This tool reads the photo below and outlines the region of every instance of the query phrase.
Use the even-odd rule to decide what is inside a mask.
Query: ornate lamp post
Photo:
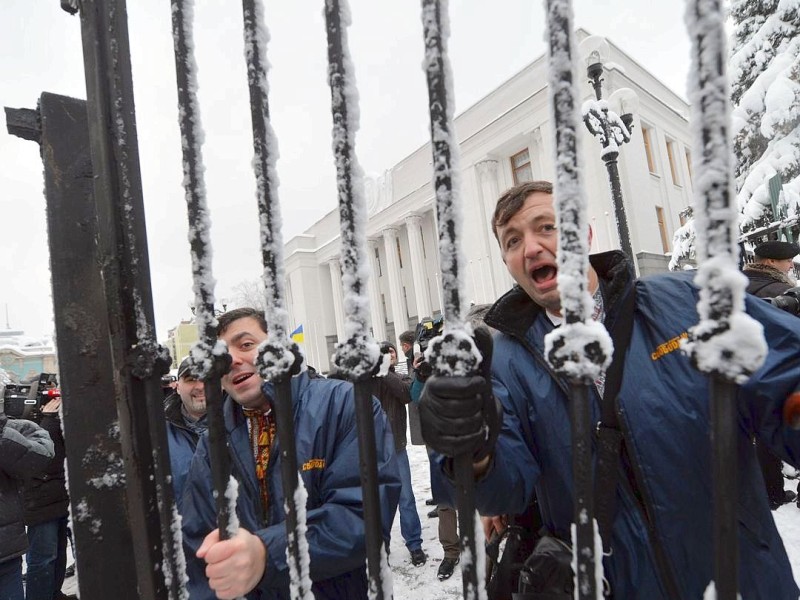
[[[638,106],[638,99],[634,91],[628,88],[621,88],[613,93],[607,101],[602,98],[603,64],[608,58],[609,48],[605,38],[598,36],[589,36],[580,44],[579,53],[586,61],[587,75],[595,93],[596,99],[586,101],[582,107],[582,114],[585,125],[592,135],[599,138],[602,147],[601,156],[607,169],[619,238],[621,248],[635,264],[626,214],[621,189],[617,162],[620,145],[630,141],[633,119],[633,114]]]

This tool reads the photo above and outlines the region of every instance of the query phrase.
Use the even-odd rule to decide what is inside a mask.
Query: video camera
[[[57,386],[57,376],[53,373],[42,373],[31,382],[16,384],[10,383],[6,385],[4,393],[4,412],[10,418],[15,418],[31,420],[37,422],[41,420],[41,408],[52,399],[62,396]]]
[[[419,346],[420,352],[425,352],[431,340],[442,333],[444,325],[444,320],[442,316],[435,319],[427,317],[420,321],[417,325],[415,333],[415,343]],[[423,360],[416,367],[416,376],[421,381],[425,381],[432,373],[431,365],[427,361]]]
[[[796,316],[800,316],[800,286],[786,290],[787,291],[782,294],[773,298],[764,298],[778,308]]]
[[[430,340],[442,333],[444,325],[444,320],[441,316],[434,319],[427,317],[421,320],[417,325],[415,333],[415,342],[420,346],[420,351],[424,352],[426,350]]]

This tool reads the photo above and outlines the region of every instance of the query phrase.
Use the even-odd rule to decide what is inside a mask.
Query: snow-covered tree
[[[231,304],[236,307],[248,307],[257,309],[263,311],[266,309],[266,294],[263,282],[259,279],[245,280],[233,287],[233,295]]]
[[[732,0],[731,11],[734,27],[731,43],[730,75],[732,84],[731,97],[733,102],[732,127],[737,164],[735,169],[738,205],[741,213],[740,226],[745,231],[767,224],[774,219],[770,206],[768,180],[779,173],[783,184],[784,201],[789,217],[800,212],[800,0]]]
[[[685,264],[694,262],[696,258],[696,237],[695,222],[693,216],[693,209],[689,206],[685,211],[681,213],[686,219],[685,223],[678,229],[675,232],[673,236],[673,247],[671,259],[668,268],[673,271],[682,269]]]

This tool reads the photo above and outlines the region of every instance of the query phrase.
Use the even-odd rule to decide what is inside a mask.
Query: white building
[[[553,134],[548,105],[546,57],[542,56],[454,119],[461,151],[461,191],[463,204],[466,300],[477,303],[493,302],[512,285],[489,225],[496,200],[504,189],[524,180],[553,178]],[[688,104],[612,43],[604,75],[604,96],[624,86],[636,91],[640,105],[634,120],[633,139],[620,150],[619,170],[631,240],[641,274],[666,269],[673,232],[681,225],[679,213],[688,206],[691,197]],[[367,180],[369,255],[372,267],[369,284],[373,336],[379,340],[392,340],[426,316],[437,316],[442,312],[430,143],[426,144],[384,173],[380,180]],[[338,208],[285,244],[287,293],[291,322],[304,325],[304,348],[309,364],[327,372],[336,341],[344,339]],[[600,157],[600,143],[583,127],[582,162],[593,235],[592,253],[619,248],[613,208],[606,169]],[[595,97],[587,79],[583,100]],[[589,35],[579,29],[579,41]]]

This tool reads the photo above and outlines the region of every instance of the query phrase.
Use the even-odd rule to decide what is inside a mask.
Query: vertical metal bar
[[[114,379],[127,481],[129,517],[134,542],[139,591],[143,598],[181,598],[180,563],[181,545],[172,526],[175,510],[172,487],[167,481],[170,473],[160,376],[167,371],[170,363],[168,352],[156,344],[153,328],[153,311],[135,119],[125,0],[81,0],[80,10],[87,93],[89,131],[98,221],[98,252],[105,285]]]
[[[737,513],[738,465],[732,458],[738,455],[737,438],[739,434],[736,404],[737,385],[717,377],[712,377],[709,386],[710,400],[712,460],[712,477],[714,484],[712,495],[713,507],[713,534],[715,542],[714,580],[718,599],[736,599],[738,588],[738,517]]]
[[[576,552],[577,564],[575,593],[577,599],[595,600],[597,596],[595,553],[595,516],[593,490],[592,453],[592,425],[588,386],[580,383],[572,383],[570,387],[570,413],[572,436],[572,460],[574,496],[573,509],[574,538],[573,543],[576,549],[590,548],[592,553]]]
[[[27,111],[38,117],[30,123],[37,128],[35,135],[14,134],[39,141],[43,161],[55,324],[59,348],[58,356],[63,405],[63,428],[65,433],[73,532],[78,550],[76,558],[80,596],[86,598],[116,597],[120,600],[135,600],[139,598],[133,546],[125,508],[125,478],[114,394],[107,317],[99,265],[95,255],[96,221],[85,101],[44,93],[40,98],[39,111]],[[11,133],[17,118],[6,108],[8,128]],[[114,577],[94,577],[89,575],[99,569],[114,573]],[[109,554],[108,543],[113,540],[114,552]]]
[[[479,355],[464,323],[463,288],[463,266],[465,262],[459,243],[461,225],[458,150],[453,121],[454,115],[454,102],[451,85],[452,78],[447,51],[447,42],[449,35],[448,5],[446,0],[422,0],[425,53],[425,68],[429,99],[431,142],[434,169],[433,180],[436,202],[445,325],[444,335],[430,342],[429,353],[434,373],[439,376],[474,374],[478,372]],[[453,457],[461,550],[463,598],[485,597],[479,551],[476,540],[475,525],[474,478],[471,454]],[[459,348],[468,349],[470,358],[463,359]]]
[[[572,4],[570,0],[546,0],[549,76],[548,85],[556,152],[558,157],[554,190],[558,228],[558,269],[559,289],[564,325],[546,335],[547,359],[555,371],[570,381],[570,412],[572,439],[573,499],[573,564],[575,568],[575,598],[590,600],[601,596],[602,554],[594,508],[591,413],[589,387],[605,370],[610,362],[612,351],[610,336],[604,327],[591,319],[592,299],[588,291],[589,254],[589,233],[586,198],[583,190],[579,165],[578,109]]]
[[[363,175],[355,154],[355,135],[358,128],[357,97],[354,80],[354,71],[350,60],[346,28],[351,23],[348,0],[325,0],[325,11],[329,66],[328,75],[331,91],[333,126],[333,146],[336,169],[340,219],[342,276],[347,339],[340,344],[334,357],[334,366],[354,384],[356,418],[358,430],[364,510],[364,521],[370,598],[389,600],[392,596],[391,583],[382,575],[389,564],[384,546],[377,474],[377,455],[374,436],[374,418],[372,408],[372,375],[380,360],[379,347],[369,334],[369,303],[367,294],[367,270],[362,267],[368,264],[366,249],[366,203],[363,190]]]
[[[736,486],[738,425],[737,384],[742,384],[760,367],[767,354],[767,346],[763,336],[763,328],[744,312],[746,279],[738,270],[736,235],[736,210],[733,198],[732,158],[730,132],[730,97],[726,69],[727,59],[724,25],[725,14],[720,0],[690,0],[687,4],[685,18],[692,46],[692,65],[690,70],[689,99],[692,106],[693,171],[698,174],[695,187],[697,245],[699,269],[695,280],[700,284],[698,307],[699,323],[689,331],[689,338],[684,348],[695,366],[710,377],[712,467],[714,472],[713,490],[714,578],[709,588],[716,589],[716,599],[736,600],[738,592],[738,490]]]
[[[229,370],[230,356],[220,348],[215,348],[217,341],[216,329],[217,321],[214,315],[214,280],[212,274],[212,252],[210,244],[210,220],[203,177],[202,134],[198,101],[193,33],[193,0],[172,0],[172,22],[182,146],[184,182],[189,228],[189,237],[196,306],[195,314],[200,341],[191,351],[191,371],[195,376],[204,381],[208,426],[210,462],[212,482],[215,498],[220,539],[227,539],[233,535],[232,514],[236,503],[226,495],[231,472],[226,439],[220,379]]]
[[[266,294],[266,309],[265,314],[268,330],[268,341],[259,351],[258,367],[262,377],[273,382],[275,393],[272,404],[276,419],[276,429],[281,458],[281,469],[287,536],[287,561],[291,578],[290,595],[296,599],[313,597],[310,587],[310,560],[307,544],[303,543],[306,533],[304,493],[297,494],[303,483],[299,478],[295,436],[291,376],[300,370],[302,358],[297,344],[288,338],[288,314],[285,297],[285,275],[276,165],[277,155],[277,139],[271,126],[269,110],[266,47],[269,37],[265,24],[263,3],[259,0],[242,0],[245,49],[253,133],[254,160],[263,270],[262,278]]]

